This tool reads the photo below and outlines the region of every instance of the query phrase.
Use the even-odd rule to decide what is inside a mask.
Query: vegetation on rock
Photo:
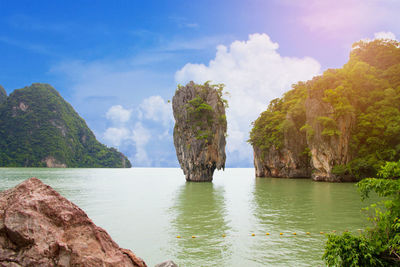
[[[329,266],[396,266],[400,265],[400,170],[400,161],[396,162],[388,162],[382,167],[378,173],[379,179],[373,178],[364,179],[357,184],[363,200],[369,197],[370,192],[374,192],[383,199],[364,210],[371,213],[369,220],[373,223],[373,227],[367,228],[364,234],[356,235],[346,232],[341,235],[329,234],[323,258]]]
[[[225,140],[227,128],[227,123],[225,113],[227,102],[223,97],[224,84],[219,84],[213,85],[207,82],[202,85],[191,82],[184,86],[179,85],[172,100],[173,111],[176,123],[174,129],[174,143],[177,153],[178,159],[188,181],[211,181],[214,170],[224,168],[225,164]]]
[[[226,128],[227,123],[225,114],[219,115],[217,120],[214,119],[214,114],[216,111],[207,102],[207,96],[210,90],[215,90],[218,95],[218,104],[223,105],[225,109],[228,107],[228,103],[226,99],[223,98],[223,94],[224,84],[212,84],[208,81],[202,85],[198,85],[197,95],[186,104],[186,108],[188,115],[187,122],[196,122],[191,126],[194,131],[197,139],[205,140],[205,142],[209,142],[212,135],[212,130],[213,124],[221,125]],[[177,89],[181,88],[179,85]]]
[[[293,89],[284,94],[283,98],[279,99],[279,98],[272,100],[269,105],[267,110],[263,112],[257,120],[253,123],[253,127],[250,133],[250,137],[249,141],[251,145],[255,146],[266,152],[272,146],[278,149],[282,148],[284,139],[284,131],[290,127],[294,127],[298,130],[303,130],[307,128],[304,102],[307,96],[307,89],[305,83],[300,82],[294,86]],[[295,124],[286,119],[288,114],[291,115]]]
[[[354,44],[351,52],[349,61],[341,69],[330,69],[309,81],[296,83],[282,98],[272,100],[268,108],[253,124],[249,141],[253,145],[267,154],[271,147],[278,149],[282,148],[284,141],[284,131],[291,127],[306,133],[308,146],[311,151],[317,137],[331,147],[337,146],[340,138],[346,141],[346,155],[336,155],[336,157],[346,157],[342,160],[330,158],[332,174],[353,176],[358,179],[376,176],[380,166],[386,161],[396,161],[400,159],[400,43],[392,40],[379,39],[372,41],[360,41]],[[314,120],[307,117],[307,101],[321,106],[325,113],[317,114]],[[344,139],[343,134],[350,136],[348,142]],[[349,131],[342,125],[350,125]]]
[[[94,135],[85,122],[51,85],[37,83],[22,89],[15,90],[0,106],[0,167],[44,167],[48,166],[61,167],[131,167],[129,160],[114,148],[109,148],[97,141]]]

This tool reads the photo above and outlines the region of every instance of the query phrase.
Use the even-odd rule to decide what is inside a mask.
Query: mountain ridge
[[[131,167],[129,160],[114,148],[109,148],[97,141],[95,136],[84,121],[68,102],[64,100],[57,90],[48,84],[35,83],[30,86],[14,90],[2,103],[0,100],[0,167]]]

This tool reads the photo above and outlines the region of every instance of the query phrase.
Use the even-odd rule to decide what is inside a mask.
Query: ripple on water
[[[182,266],[318,266],[324,264],[321,260],[325,238],[319,231],[328,232],[335,230],[340,232],[346,229],[353,231],[363,227],[366,223],[359,209],[369,204],[360,202],[359,196],[353,184],[318,183],[302,179],[254,178],[254,169],[228,169],[224,172],[216,172],[213,183],[186,183],[182,171],[174,168],[88,169],[0,168],[0,190],[8,189],[28,178],[35,176],[51,186],[86,211],[96,224],[106,229],[116,242],[121,246],[131,249],[151,266],[170,258]]]

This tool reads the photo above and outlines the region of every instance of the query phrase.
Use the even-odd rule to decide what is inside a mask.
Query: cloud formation
[[[131,116],[132,110],[125,109],[120,105],[117,105],[113,106],[108,110],[106,114],[106,118],[114,122],[115,123],[123,123],[129,121],[129,120]]]
[[[171,131],[173,123],[172,111],[171,104],[166,101],[159,95],[144,98],[135,110],[125,108],[121,105],[112,106],[106,113],[106,117],[110,123],[110,127],[107,128],[102,136],[106,144],[117,147],[126,155],[130,158],[134,166],[176,166],[176,162],[175,152],[172,148],[172,135]]]
[[[109,127],[111,128],[107,128],[103,136],[104,140],[108,143],[107,144],[117,147],[119,147],[124,140],[129,140],[130,138],[131,133],[130,132],[127,128],[123,127],[118,128],[114,127]]]
[[[146,150],[146,146],[150,139],[151,139],[151,135],[149,131],[144,127],[143,126],[141,122],[137,122],[134,127],[132,131],[132,140],[134,141],[136,148],[136,152],[133,161],[135,165],[142,166],[151,166],[152,162],[149,158]]]
[[[139,107],[139,119],[146,119],[162,123],[166,127],[173,122],[172,108],[170,103],[166,103],[162,97],[157,95],[158,96],[151,96],[143,100]]]
[[[227,160],[229,166],[252,166],[252,151],[250,145],[246,142],[248,138],[251,124],[268,105],[269,101],[277,97],[281,97],[284,92],[290,89],[291,85],[299,81],[307,80],[320,73],[321,66],[316,60],[308,57],[303,58],[283,57],[278,52],[279,45],[271,41],[267,34],[252,34],[247,41],[234,41],[229,47],[218,45],[215,58],[210,61],[208,65],[187,63],[183,68],[176,72],[175,78],[178,83],[184,84],[191,80],[200,83],[210,80],[214,83],[224,83],[231,96],[228,99],[230,107],[227,111],[228,128],[227,151]]]
[[[396,40],[396,37],[394,33],[390,32],[376,32],[378,33],[374,33],[374,39],[385,39]]]

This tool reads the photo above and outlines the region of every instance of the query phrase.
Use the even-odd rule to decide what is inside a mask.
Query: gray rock
[[[172,260],[167,260],[167,261],[160,263],[154,266],[157,267],[178,267],[177,263],[176,265]]]
[[[340,133],[339,135],[325,136],[322,134],[323,130],[323,124],[317,120],[320,116],[334,118],[333,113],[334,113],[333,108],[330,104],[323,101],[323,94],[319,91],[314,91],[307,99],[305,103],[306,113],[306,123],[312,127],[314,131],[313,136],[306,139],[311,153],[312,179],[318,181],[326,181],[335,182],[350,181],[354,179],[354,177],[346,176],[338,176],[332,173],[333,166],[338,165],[345,165],[351,161],[353,155],[350,152],[350,148],[351,132],[354,127],[356,117],[352,114],[347,114],[342,116],[336,120],[337,129]]]
[[[288,112],[286,115],[286,126],[283,132],[283,139],[282,146],[278,148],[273,145],[267,149],[263,149],[253,144],[254,156],[254,163],[257,177],[278,177],[287,178],[310,177],[316,181],[342,182],[355,180],[349,175],[335,175],[332,171],[333,167],[337,165],[345,165],[350,162],[353,156],[350,152],[350,147],[351,133],[355,125],[355,118],[354,114],[346,114],[335,119],[333,106],[323,100],[324,95],[322,90],[310,90],[308,96],[302,104],[304,108],[305,122],[301,121],[300,125]],[[341,134],[323,135],[324,125],[320,120],[321,117],[334,120],[337,125],[337,130]],[[307,124],[313,131],[304,131],[300,130],[302,124]]]
[[[200,85],[190,82],[186,86],[178,88],[172,100],[173,112],[175,120],[174,135],[174,143],[179,163],[186,177],[186,181],[194,181],[199,182],[212,181],[213,175],[215,169],[224,169],[226,156],[225,154],[226,136],[227,127],[225,111],[225,106],[220,94],[214,87],[208,84]]]

